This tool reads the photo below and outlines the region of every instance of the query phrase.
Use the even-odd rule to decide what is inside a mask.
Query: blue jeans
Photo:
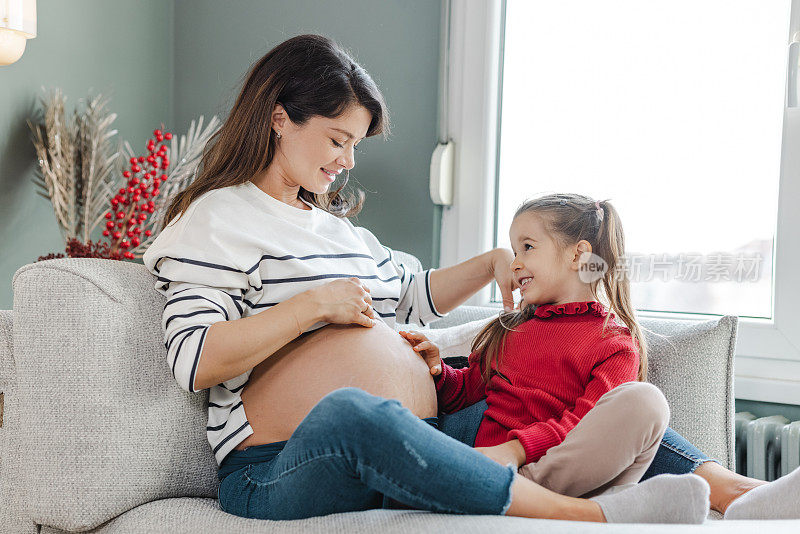
[[[228,454],[220,467],[219,503],[224,511],[241,517],[285,520],[386,507],[391,509],[398,503],[417,509],[456,514],[505,514],[511,503],[511,486],[517,471],[516,466],[500,465],[464,443],[435,428],[436,418],[421,420],[397,401],[375,396],[356,388],[340,388],[323,397],[305,417],[287,441],[249,447],[243,451],[233,450]],[[473,419],[459,418],[446,423],[448,427],[457,427],[467,438],[470,431],[455,423],[460,421],[473,423]]]

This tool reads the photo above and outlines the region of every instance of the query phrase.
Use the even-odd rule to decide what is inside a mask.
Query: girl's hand
[[[506,465],[510,463],[519,467],[525,463],[526,458],[526,454],[519,440],[515,439],[505,443],[489,447],[475,447],[476,450],[502,465]]]
[[[353,277],[333,281],[312,289],[306,292],[311,301],[311,305],[316,307],[321,321],[336,324],[359,324],[366,327],[372,327],[375,323],[370,291],[358,278]]]
[[[515,307],[513,293],[515,286],[514,276],[510,266],[514,259],[513,251],[505,248],[498,248],[493,250],[492,259],[489,268],[496,281],[499,286],[505,311],[512,311]]]
[[[420,354],[428,365],[432,375],[437,376],[442,372],[442,367],[439,349],[423,335],[417,332],[400,331],[399,334],[407,341],[411,344],[412,348]]]

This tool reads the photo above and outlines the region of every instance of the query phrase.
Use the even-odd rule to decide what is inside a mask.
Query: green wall
[[[37,4],[38,36],[28,42],[23,57],[12,65],[0,67],[0,173],[0,309],[11,309],[13,300],[11,283],[14,272],[20,267],[52,252],[64,252],[64,244],[50,202],[37,194],[33,182],[36,158],[26,121],[43,93],[40,87],[60,87],[67,97],[66,108],[70,114],[79,100],[99,92],[110,97],[109,109],[119,115],[112,126],[119,131],[117,137],[128,140],[134,149],[144,149],[145,141],[156,125],[173,123],[173,37],[174,3],[161,0],[139,0],[135,2],[92,0],[39,0]]]

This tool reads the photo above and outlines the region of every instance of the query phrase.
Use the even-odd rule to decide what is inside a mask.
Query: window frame
[[[451,0],[449,35],[448,132],[455,143],[454,186],[453,205],[443,207],[440,241],[440,265],[454,265],[494,248],[496,191],[497,187],[503,26],[506,0],[487,0],[480,2],[465,0]],[[800,277],[791,275],[800,272],[800,213],[791,199],[800,199],[800,152],[789,148],[800,144],[800,108],[787,108],[785,99],[783,121],[778,209],[773,268],[773,319],[739,318],[735,365],[735,397],[741,399],[800,405],[800,307],[795,304],[792,297],[800,297]],[[703,321],[720,315],[640,311],[638,316]],[[800,0],[791,0],[790,28],[787,37],[787,50],[793,35],[800,30]],[[491,284],[466,301],[468,305],[501,306],[491,302]]]

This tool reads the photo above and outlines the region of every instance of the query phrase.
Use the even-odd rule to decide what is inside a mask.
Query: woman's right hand
[[[438,347],[431,342],[428,338],[419,332],[399,331],[399,335],[405,339],[411,345],[413,349],[421,355],[429,367],[430,373],[434,376],[438,376],[442,371],[442,364]]]
[[[313,303],[317,308],[321,321],[334,324],[359,324],[366,327],[372,327],[376,323],[369,289],[358,278],[353,277],[336,280],[307,291]]]

